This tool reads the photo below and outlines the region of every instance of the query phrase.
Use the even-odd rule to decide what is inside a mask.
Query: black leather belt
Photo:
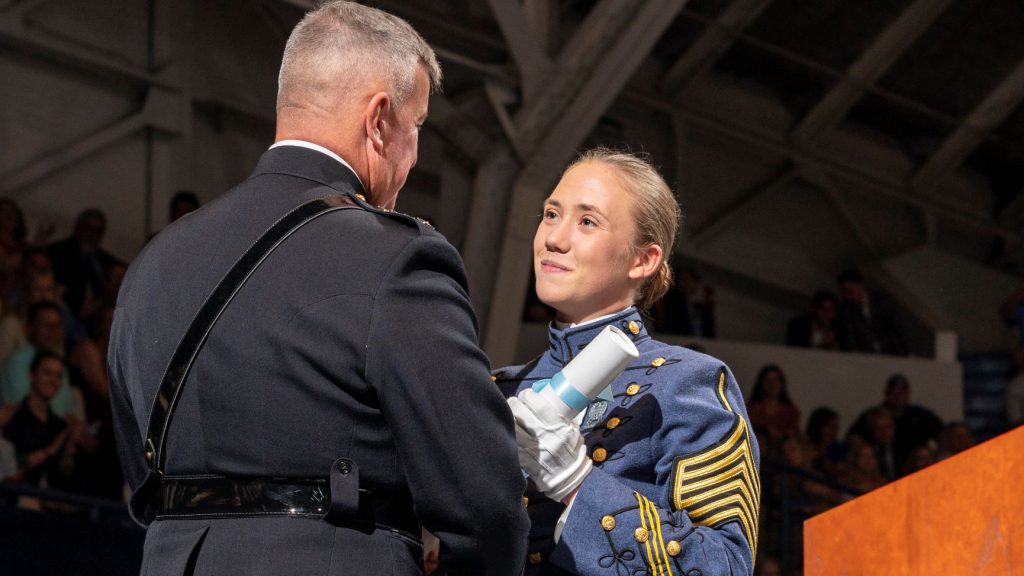
[[[320,519],[326,517],[331,506],[330,479],[262,478],[235,478],[203,475],[164,477],[160,480],[159,504],[155,516],[159,520],[268,516],[288,516]],[[419,539],[420,527],[408,495],[385,490],[360,488],[358,492],[358,508],[354,514],[346,514],[341,520],[341,525],[369,530],[376,528],[399,530]]]

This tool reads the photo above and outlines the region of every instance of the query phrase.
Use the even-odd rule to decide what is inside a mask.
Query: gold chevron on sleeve
[[[751,548],[752,556],[756,557],[758,520],[761,486],[751,448],[752,438],[745,419],[734,412],[725,395],[726,374],[724,368],[719,374],[717,392],[723,407],[734,414],[734,424],[723,440],[700,452],[676,459],[675,465],[672,498],[674,507],[679,510],[685,510],[694,524],[715,528],[730,522],[738,522]]]

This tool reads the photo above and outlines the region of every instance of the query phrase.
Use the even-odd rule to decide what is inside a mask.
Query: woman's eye
[[[587,227],[592,227],[596,225],[596,222],[589,218],[584,218],[581,220],[581,224]]]
[[[546,219],[553,219],[557,217],[557,213],[552,210],[545,210],[543,213],[543,218]]]

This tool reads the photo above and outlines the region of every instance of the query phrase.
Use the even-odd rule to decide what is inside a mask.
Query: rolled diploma
[[[625,333],[610,324],[558,373],[549,380],[541,380],[534,385],[534,390],[544,397],[566,418],[571,419],[588,406],[639,354],[635,346]]]

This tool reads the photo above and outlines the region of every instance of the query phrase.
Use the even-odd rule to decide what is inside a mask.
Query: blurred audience
[[[861,493],[868,492],[884,485],[887,481],[880,468],[875,448],[870,444],[860,440],[853,440],[851,444],[845,473],[842,479],[842,484]]]
[[[48,250],[56,280],[65,287],[64,297],[75,316],[88,322],[96,310],[98,300],[103,293],[109,268],[121,262],[101,247],[106,228],[106,217],[99,209],[87,209],[78,215],[72,236],[50,245]]]
[[[908,349],[901,330],[892,311],[880,302],[873,300],[860,271],[850,269],[840,274],[837,280],[841,290],[841,301],[838,312],[838,338],[840,347],[845,350],[884,354],[907,355]]]
[[[810,414],[806,426],[806,434],[812,450],[811,465],[815,470],[834,480],[838,480],[842,476],[848,449],[846,443],[839,440],[840,421],[839,414],[830,408],[826,407],[818,407]]]
[[[0,404],[21,402],[30,392],[30,367],[38,351],[44,351],[64,358],[64,326],[61,314],[61,306],[54,302],[44,301],[35,303],[29,308],[27,320],[27,342],[9,355],[0,367]],[[51,407],[58,416],[67,417],[73,408],[73,397],[69,380],[62,367],[60,381],[58,387],[51,396]]]
[[[877,407],[886,411],[892,418],[895,426],[893,444],[894,470],[902,471],[911,452],[920,445],[935,445],[942,429],[942,421],[929,409],[910,403],[911,390],[909,380],[903,374],[894,374],[887,380],[882,404]],[[861,415],[851,427],[850,432],[869,440],[872,436],[868,416],[873,410],[869,410]]]
[[[764,431],[767,437],[768,454],[776,454],[780,443],[785,437],[799,433],[800,411],[789,397],[785,375],[781,368],[774,364],[768,364],[760,370],[747,403],[747,409],[751,424],[754,428]]]
[[[941,460],[957,454],[974,446],[976,443],[973,433],[964,422],[957,421],[949,423],[942,429],[939,439],[937,459]]]
[[[807,313],[790,320],[787,325],[786,344],[792,346],[832,350],[838,349],[838,332],[836,323],[837,315],[837,301],[835,295],[828,291],[823,290],[816,293],[812,300],[812,309]]]
[[[50,406],[60,388],[64,372],[64,360],[52,351],[42,350],[32,358],[30,365],[30,387],[27,395],[20,403],[3,428],[3,435],[13,444],[18,455],[18,468],[17,475],[21,481],[35,485],[47,485],[60,484],[57,477],[70,471],[69,430],[66,422],[55,413]]]

